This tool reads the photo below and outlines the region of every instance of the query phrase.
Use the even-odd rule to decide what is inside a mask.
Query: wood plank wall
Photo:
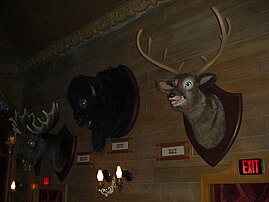
[[[23,82],[24,80],[22,76],[18,74],[8,73],[2,73],[4,74],[0,74],[0,92],[18,109],[20,109],[22,101],[23,87]]]
[[[59,102],[61,117],[55,131],[59,130],[62,124],[66,123],[71,132],[78,137],[78,152],[90,151],[90,131],[77,126],[72,116],[72,111],[65,99],[65,91],[71,79],[78,74],[94,75],[99,71],[122,64],[129,66],[133,71],[139,84],[141,102],[138,120],[128,136],[133,138],[132,147],[132,152],[127,154],[106,154],[107,150],[103,153],[93,153],[92,165],[80,166],[74,165],[64,182],[68,184],[68,202],[75,202],[91,201],[96,202],[156,201],[161,202],[196,202],[200,200],[200,174],[211,172],[219,172],[226,169],[231,164],[231,157],[233,153],[243,153],[269,150],[269,84],[269,0],[173,0],[156,8],[119,30],[106,35],[96,40],[83,45],[67,53],[52,63],[25,74],[25,79],[22,105],[38,113],[41,108],[49,109],[53,100]],[[178,65],[180,60],[187,60],[183,71],[197,71],[203,64],[200,55],[204,55],[210,58],[216,53],[219,43],[217,22],[210,8],[214,4],[224,16],[229,17],[232,23],[232,32],[225,52],[217,63],[208,70],[217,74],[218,78],[217,84],[226,91],[243,94],[243,119],[239,134],[232,148],[220,163],[213,168],[206,164],[195,152],[190,145],[190,159],[184,160],[164,161],[160,162],[156,161],[156,144],[186,139],[181,113],[172,111],[164,95],[159,94],[154,86],[154,81],[161,78],[167,78],[171,75],[155,67],[144,60],[137,51],[135,45],[135,37],[138,29],[144,28],[143,37],[141,43],[145,43],[146,39],[149,35],[153,37],[153,57],[160,57],[163,47],[169,48],[168,64],[174,67]],[[98,167],[106,168],[114,172],[117,162],[134,173],[134,180],[125,184],[121,193],[115,193],[106,198],[95,191],[96,173]],[[41,181],[42,175],[37,177],[28,173],[28,176],[24,175],[24,180]],[[53,174],[49,165],[42,169],[43,174]],[[57,181],[55,174],[52,180]]]

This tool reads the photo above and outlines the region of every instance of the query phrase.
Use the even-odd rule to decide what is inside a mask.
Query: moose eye
[[[79,103],[79,107],[82,109],[85,109],[87,106],[87,100],[83,99],[81,100],[79,100],[78,105]]]
[[[36,146],[35,145],[35,141],[34,141],[31,139],[30,138],[27,142],[27,146],[32,147]]]
[[[193,86],[193,81],[191,80],[186,80],[185,82],[184,80],[183,87],[186,88],[188,90],[190,90]]]

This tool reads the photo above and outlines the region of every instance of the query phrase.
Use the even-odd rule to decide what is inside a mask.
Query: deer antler
[[[220,38],[221,40],[221,45],[217,53],[214,57],[210,62],[206,62],[206,58],[204,56],[200,56],[206,63],[204,67],[198,72],[198,75],[202,73],[216,61],[220,56],[223,52],[228,40],[228,38],[231,32],[231,23],[229,19],[225,18],[227,24],[228,30],[226,32],[226,28],[223,20],[219,12],[216,7],[212,7],[212,10],[216,16],[220,26],[221,32]],[[181,61],[181,62],[177,71],[171,67],[159,62],[154,59],[150,57],[152,39],[149,36],[148,45],[148,54],[146,54],[143,50],[140,45],[140,38],[143,31],[143,29],[140,29],[137,34],[136,41],[137,48],[139,52],[146,60],[160,68],[165,70],[175,75],[180,74],[181,70],[185,63],[185,61]],[[163,62],[165,61],[167,54],[168,50],[166,47],[164,50],[163,58]]]
[[[50,131],[56,124],[59,119],[58,104],[53,102],[51,111],[47,113],[46,111],[42,110],[43,114],[45,115],[46,119],[47,120],[43,121],[39,118],[37,118],[37,119],[39,123],[40,124],[36,125],[36,119],[34,113],[32,113],[28,114],[27,110],[25,108],[23,115],[19,116],[16,110],[15,115],[15,119],[11,119],[13,128],[13,130],[17,133],[25,136],[29,132],[33,134],[44,134]]]
[[[151,63],[162,69],[163,69],[175,75],[177,75],[184,65],[185,62],[183,61],[181,62],[179,67],[179,71],[177,71],[171,67],[168,66],[162,63],[161,63],[150,57],[151,47],[152,40],[150,36],[148,42],[148,54],[146,54],[143,50],[140,45],[140,38],[143,31],[143,29],[140,29],[137,34],[136,41],[137,48],[140,54],[147,60]],[[164,50],[163,58],[162,62],[164,62],[166,59],[168,50],[166,47]]]
[[[226,27],[222,17],[221,16],[217,8],[215,7],[213,7],[211,8],[215,15],[216,15],[218,22],[220,26],[221,33],[220,37],[221,41],[221,44],[217,53],[211,60],[212,61],[206,62],[206,59],[204,56],[201,56],[201,57],[206,63],[204,67],[198,72],[198,75],[202,73],[212,65],[213,65],[214,61],[215,63],[219,57],[220,57],[224,50],[231,32],[231,23],[228,17],[225,18],[226,21],[228,30],[226,30]]]

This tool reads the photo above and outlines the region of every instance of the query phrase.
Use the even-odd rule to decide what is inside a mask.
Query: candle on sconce
[[[11,136],[9,138],[9,142],[14,143],[15,139],[15,137]]]
[[[8,133],[7,139],[7,143],[5,144],[14,145],[15,145],[16,137],[15,138],[15,133],[10,133],[9,135]]]
[[[123,183],[126,181],[132,181],[133,177],[132,173],[128,170],[122,169],[120,165],[117,165],[115,174],[110,174],[108,170],[107,169],[101,170],[103,169],[98,169],[97,173],[97,177],[96,175],[98,181],[96,185],[98,191],[106,197],[114,192],[115,189],[118,189],[120,193],[123,187]]]
[[[121,177],[122,179],[122,171],[121,166],[118,165],[116,169],[116,177],[120,179]]]
[[[8,153],[9,155],[12,154],[13,150],[13,148],[16,143],[15,140],[16,142],[16,137],[15,133],[9,133],[7,137],[7,141],[5,143],[8,147]]]
[[[103,173],[101,169],[98,169],[97,176],[97,178],[98,182],[102,182],[104,178],[104,177]]]
[[[16,189],[16,184],[14,180],[13,180],[10,187],[11,189],[11,191],[15,191]]]

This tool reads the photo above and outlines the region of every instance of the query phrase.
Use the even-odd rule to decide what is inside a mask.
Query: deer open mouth
[[[171,105],[175,107],[181,105],[185,100],[186,99],[182,96],[176,95],[178,96],[172,97],[174,98],[169,98],[169,103],[170,101]]]

